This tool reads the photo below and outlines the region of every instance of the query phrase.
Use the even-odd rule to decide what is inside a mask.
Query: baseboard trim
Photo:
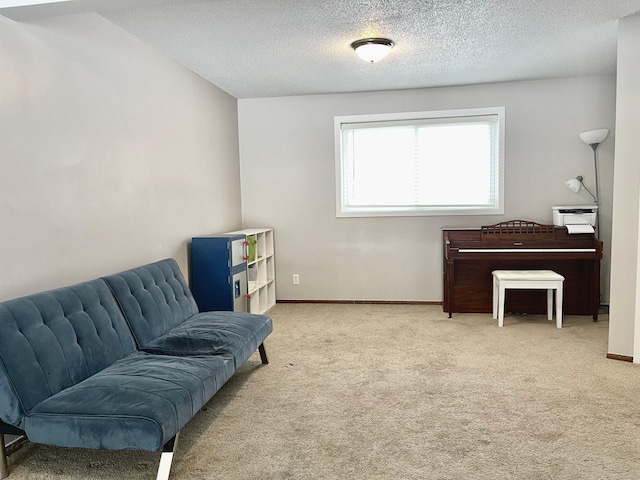
[[[302,304],[371,304],[394,305],[442,305],[442,302],[434,301],[398,301],[376,300],[296,300],[277,299],[277,303]]]
[[[607,353],[606,358],[616,360],[628,362],[633,362],[633,356],[623,355],[617,354]]]

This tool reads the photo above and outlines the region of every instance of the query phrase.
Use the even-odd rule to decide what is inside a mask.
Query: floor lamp
[[[599,195],[598,173],[597,150],[600,143],[605,140],[609,132],[609,129],[598,129],[584,132],[579,134],[580,139],[591,147],[593,151],[595,178],[595,193],[594,198],[595,202],[598,207],[596,210],[596,231],[599,236]],[[582,179],[579,180],[582,184]]]

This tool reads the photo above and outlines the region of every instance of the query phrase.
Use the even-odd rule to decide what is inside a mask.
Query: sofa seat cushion
[[[229,356],[185,357],[159,356],[136,352],[81,382],[41,402],[32,409],[25,422],[25,431],[32,442],[62,446],[98,449],[157,451],[184,426],[234,373],[233,359]]]
[[[141,346],[144,351],[157,354],[182,356],[195,355],[213,355],[228,354],[233,355],[236,369],[243,364],[253,353],[272,331],[272,321],[268,316],[237,312],[204,312],[195,315],[159,337]]]

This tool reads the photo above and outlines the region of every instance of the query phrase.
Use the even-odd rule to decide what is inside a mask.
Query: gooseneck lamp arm
[[[576,180],[578,180],[583,188],[591,195],[594,200],[594,204],[598,205],[598,199],[596,195],[588,188],[584,182],[584,176],[580,175],[576,177]]]

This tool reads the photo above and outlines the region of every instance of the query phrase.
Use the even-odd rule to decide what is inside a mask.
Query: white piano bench
[[[564,277],[556,272],[549,270],[496,270],[492,272],[493,278],[493,318],[498,320],[498,326],[503,327],[504,320],[505,292],[508,289],[547,289],[547,316],[548,320],[552,320],[553,314],[553,292],[555,289],[556,303],[556,324],[557,328],[562,328],[562,317],[563,287]]]

